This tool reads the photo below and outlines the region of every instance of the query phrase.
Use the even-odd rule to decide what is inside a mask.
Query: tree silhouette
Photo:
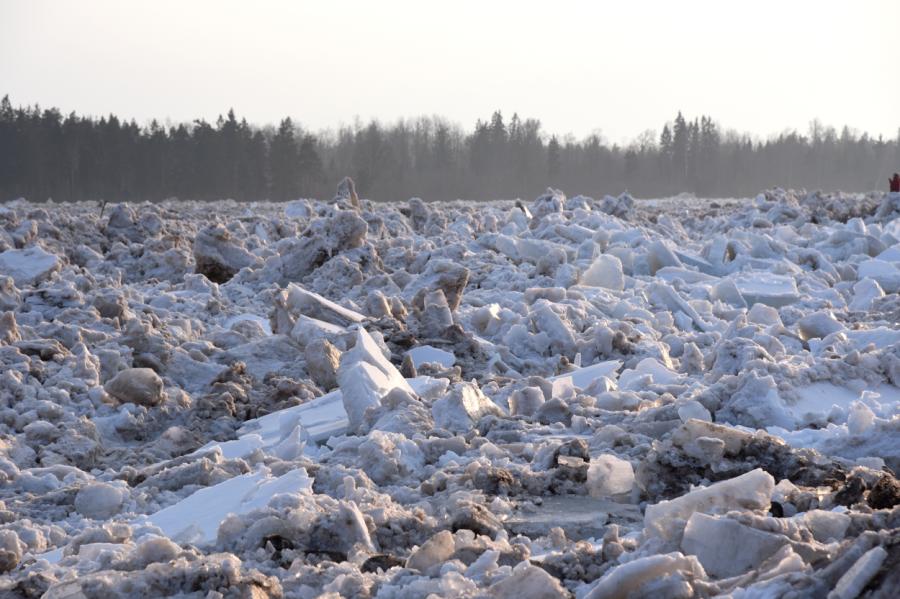
[[[7,95],[0,99],[0,201],[23,196],[33,200],[158,200],[175,197],[186,199],[290,200],[299,197],[331,198],[336,180],[353,175],[363,196],[376,200],[403,200],[415,195],[431,200],[482,199],[538,196],[548,185],[595,196],[627,190],[638,196],[670,195],[685,191],[707,196],[744,196],[772,186],[865,191],[884,188],[884,179],[900,167],[900,129],[893,139],[875,138],[846,126],[838,130],[813,119],[805,133],[790,130],[756,143],[748,135],[724,130],[707,114],[688,120],[681,111],[656,134],[647,131],[623,147],[607,144],[597,132],[579,140],[544,134],[540,121],[514,115],[507,122],[499,110],[467,132],[437,116],[389,124],[359,122],[317,136],[303,130],[287,117],[275,128],[255,128],[229,110],[212,124],[202,119],[165,127],[155,120],[143,127],[113,115],[91,118],[37,106],[15,107]]]

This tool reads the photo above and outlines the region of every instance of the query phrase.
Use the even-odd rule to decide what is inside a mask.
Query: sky
[[[764,137],[792,128],[806,133],[811,119],[894,138],[900,125],[900,1],[758,0],[751,2],[684,0],[509,2],[495,0],[436,2],[321,0],[317,2],[242,1],[0,0],[0,95],[8,94],[14,105],[34,103],[96,116],[112,113],[145,124],[153,118],[171,122],[213,119],[231,108],[255,125],[273,124],[286,116],[315,131],[375,118],[385,122],[423,115],[440,115],[471,130],[477,118],[488,119],[493,111],[541,119],[544,132],[581,137],[597,132],[615,143],[632,139],[649,128],[657,131],[681,109],[687,116],[710,115],[724,127]]]

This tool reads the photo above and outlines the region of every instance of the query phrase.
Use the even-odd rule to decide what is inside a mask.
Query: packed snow
[[[772,190],[746,200],[569,198],[552,188],[532,202],[374,203],[359,199],[349,178],[332,202],[118,204],[103,212],[97,204],[8,203],[0,222],[0,596],[69,599],[102,597],[447,598],[897,597],[900,592],[900,257],[900,194],[849,195]]]

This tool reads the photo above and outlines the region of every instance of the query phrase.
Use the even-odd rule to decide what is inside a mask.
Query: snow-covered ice
[[[780,597],[894,597],[900,588],[900,218],[898,196],[768,190],[751,199],[708,200],[569,197],[552,188],[532,202],[373,203],[359,199],[348,179],[333,201],[119,204],[102,214],[99,205],[11,202],[3,209],[0,227],[7,234],[27,225],[38,233],[0,251],[0,596],[57,599],[140,596],[309,598]]]

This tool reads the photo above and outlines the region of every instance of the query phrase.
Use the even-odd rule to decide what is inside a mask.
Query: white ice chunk
[[[485,415],[503,415],[503,411],[480,391],[477,385],[473,383],[460,383],[446,396],[434,402],[432,406],[432,412],[436,425],[454,432],[468,433],[473,425]]]
[[[605,377],[615,379],[617,370],[622,367],[622,362],[617,360],[610,360],[583,367],[568,373],[547,379],[554,383],[559,380],[569,379],[574,387],[581,390],[585,389],[596,380]]]
[[[642,385],[641,381],[649,374],[652,378],[652,382],[656,384],[666,385],[674,383],[678,381],[679,375],[666,367],[654,358],[645,358],[637,364],[635,368],[623,371],[619,378],[619,387],[625,389],[629,389],[640,388]]]
[[[286,218],[309,218],[312,213],[312,209],[308,200],[301,199],[293,201],[287,203],[284,208],[284,214]]]
[[[8,276],[12,277],[16,286],[21,287],[36,283],[46,278],[52,273],[59,270],[62,265],[58,257],[37,246],[21,249],[11,249],[0,253],[0,276]]]
[[[655,275],[657,271],[664,267],[681,267],[682,263],[676,255],[660,240],[656,240],[648,247],[648,251],[646,259],[649,269],[651,275]]]
[[[374,340],[364,329],[360,328],[357,333],[357,339],[354,347],[342,355],[338,375],[338,381],[342,396],[342,401],[348,417],[350,429],[354,430],[363,420],[363,416],[368,408],[380,405],[381,399],[391,391],[398,388],[411,394],[415,392],[396,368],[384,355]]]
[[[723,578],[740,575],[758,566],[789,541],[783,536],[755,529],[728,518],[711,516],[701,513],[693,513],[689,519],[685,528],[681,548],[686,554],[697,556],[707,573],[714,577]]]
[[[286,304],[291,311],[340,326],[347,326],[354,323],[359,323],[367,319],[364,315],[339,305],[313,292],[307,290],[291,282],[287,288],[287,299]]]
[[[591,496],[596,497],[605,497],[629,493],[632,489],[635,480],[634,471],[631,463],[610,454],[605,454],[591,459],[587,473],[587,487]]]
[[[238,322],[249,321],[258,323],[266,335],[272,335],[273,333],[269,319],[258,315],[249,313],[248,313],[228,317],[221,326],[226,329],[232,329]]]
[[[711,422],[712,420],[709,410],[696,400],[689,400],[679,403],[677,411],[680,419],[685,423],[692,419],[695,419],[707,422]]]
[[[852,286],[854,295],[849,305],[852,310],[865,311],[870,310],[874,301],[879,298],[885,295],[884,291],[876,280],[865,276]]]
[[[858,265],[857,272],[858,279],[861,280],[868,278],[875,280],[886,293],[895,293],[900,291],[900,268],[897,268],[896,264],[888,261],[876,258],[863,261]]]
[[[876,419],[875,415],[867,405],[859,401],[854,401],[850,406],[847,423],[849,431],[851,435],[859,435],[863,434],[872,427]]]
[[[252,434],[258,435],[262,440],[262,448],[273,447],[292,431],[298,423],[302,425],[312,442],[326,441],[329,437],[345,433],[348,426],[348,417],[342,401],[341,391],[332,392],[303,404],[268,414],[259,418],[245,422],[239,432],[244,436]]]
[[[842,330],[844,327],[834,316],[830,311],[818,311],[806,315],[798,321],[798,327],[801,338],[805,340],[822,338],[832,333]]]
[[[749,322],[764,326],[783,325],[782,321],[778,312],[775,308],[761,303],[755,303],[750,309],[747,314],[747,318]]]
[[[593,262],[583,274],[580,281],[582,285],[601,287],[613,290],[624,290],[624,277],[622,263],[618,257],[608,254],[600,254]]]
[[[312,480],[303,467],[290,471],[279,477],[272,476],[267,468],[263,467],[255,472],[235,477],[213,486],[204,488],[173,505],[163,509],[148,517],[147,522],[160,528],[167,536],[176,541],[205,545],[215,541],[220,523],[230,514],[243,514],[266,506],[274,495],[281,493],[295,493],[311,492]]]
[[[818,509],[814,509],[795,516],[794,519],[802,522],[810,531],[816,540],[823,543],[827,542],[843,540],[851,523],[851,519],[849,515],[842,513],[831,511]]]
[[[706,574],[702,566],[695,556],[686,556],[679,552],[646,556],[617,566],[604,575],[583,599],[617,599],[630,596],[649,581],[682,572],[688,574],[690,578],[705,578]]]
[[[878,573],[888,554],[884,548],[879,546],[871,549],[861,556],[847,572],[841,577],[833,590],[828,594],[827,599],[855,599],[863,590],[872,578]]]
[[[707,487],[693,490],[686,494],[674,499],[647,506],[644,520],[645,530],[649,535],[670,539],[675,536],[688,518],[695,512],[708,513],[732,509],[767,510],[775,483],[773,477],[762,469],[757,468],[740,476],[713,484]]]
[[[766,272],[753,272],[739,275],[734,278],[734,283],[748,304],[761,303],[777,308],[797,302],[800,298],[794,278],[783,275],[778,275]]]
[[[437,363],[447,368],[452,367],[455,363],[456,359],[453,353],[448,351],[437,348],[430,345],[423,345],[410,349],[407,353],[411,358],[415,367],[417,368],[426,363]]]
[[[231,459],[242,458],[250,454],[254,451],[264,446],[263,439],[259,434],[251,433],[234,440],[221,442],[212,441],[191,453],[191,455],[198,455],[219,449],[224,459]]]

